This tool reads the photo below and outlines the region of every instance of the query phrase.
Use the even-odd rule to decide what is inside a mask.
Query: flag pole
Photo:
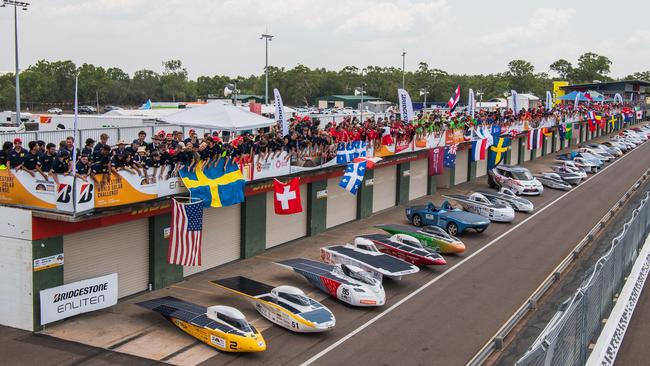
[[[76,215],[76,205],[77,201],[76,194],[76,166],[77,150],[76,146],[79,142],[77,137],[78,131],[78,86],[79,72],[75,77],[74,108],[74,112],[73,135],[75,144],[73,144],[72,159],[72,176],[73,182],[72,186],[73,208],[73,217],[77,216]]]

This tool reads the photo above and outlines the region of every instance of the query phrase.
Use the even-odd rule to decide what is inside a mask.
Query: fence
[[[624,278],[629,271],[636,258],[640,245],[644,242],[650,228],[650,191],[647,191],[639,206],[634,210],[631,219],[624,224],[621,232],[612,241],[610,249],[596,263],[593,270],[574,295],[560,306],[560,310],[555,315],[523,357],[517,362],[515,366],[544,366],[548,365],[559,366],[584,365],[587,361],[589,343],[595,340],[600,331],[601,320],[609,314],[613,305],[614,296],[622,287]]]

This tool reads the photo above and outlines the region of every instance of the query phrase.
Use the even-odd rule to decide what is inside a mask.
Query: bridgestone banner
[[[40,291],[41,315],[41,325],[43,325],[76,315],[109,307],[117,304],[118,284],[118,277],[117,273],[104,276],[80,281]]]

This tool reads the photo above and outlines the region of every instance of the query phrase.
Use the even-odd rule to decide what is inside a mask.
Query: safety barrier
[[[533,344],[516,364],[518,366],[555,365],[583,365],[587,362],[589,344],[595,340],[601,329],[601,322],[610,312],[616,295],[622,287],[624,280],[636,258],[640,247],[645,240],[650,228],[650,191],[647,191],[640,204],[633,212],[632,218],[624,224],[621,233],[613,239],[609,251],[597,261],[591,274],[578,289],[574,295],[563,304]]]
[[[650,177],[650,169],[648,169],[637,181],[598,222],[576,246],[539,286],[533,293],[515,312],[487,343],[481,348],[466,365],[471,366],[482,365],[492,355],[503,348],[504,340],[510,333],[528,314],[536,309],[538,302],[559,279],[566,270],[579,256],[582,250],[594,239],[596,235],[631,196],[640,186],[642,182]],[[541,365],[557,365],[553,362],[545,364],[546,355],[550,345],[544,337],[552,333],[542,332],[538,339],[526,354],[521,359],[518,365],[538,365],[538,363],[525,363],[527,358],[541,357]],[[646,205],[650,193],[648,191],[638,209],[645,208],[642,222],[647,222],[650,218],[650,205]],[[546,328],[549,329],[556,325],[565,312],[558,312]],[[561,306],[562,309],[568,309],[569,301]],[[626,233],[628,227],[624,225],[624,231],[621,235]],[[599,316],[605,313],[605,309],[601,309]],[[580,343],[584,348],[586,350],[587,345]],[[598,261],[599,264],[607,255]],[[632,221],[638,216],[634,215]],[[644,239],[645,236],[638,236]],[[572,342],[577,343],[577,339]],[[566,365],[561,363],[557,364]]]

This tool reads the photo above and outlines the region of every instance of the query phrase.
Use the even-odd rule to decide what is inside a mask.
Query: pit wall
[[[64,265],[35,272],[32,268],[32,260],[61,253],[79,243],[74,237],[87,230],[94,230],[93,237],[116,236],[115,225],[127,225],[139,219],[145,235],[141,235],[142,239],[131,243],[132,253],[119,252],[110,260],[121,261],[120,257],[148,251],[148,279],[138,290],[159,289],[181,281],[188,276],[239,259],[248,258],[264,252],[271,246],[266,242],[272,233],[274,246],[298,239],[300,235],[313,236],[349,221],[366,218],[379,211],[398,205],[403,205],[421,196],[434,194],[438,189],[452,187],[460,182],[473,181],[487,173],[483,162],[471,162],[471,144],[465,144],[458,149],[462,155],[455,168],[445,168],[442,175],[428,176],[428,155],[426,151],[386,158],[376,165],[374,169],[367,171],[360,189],[356,197],[337,186],[344,169],[340,167],[300,175],[304,215],[298,222],[306,227],[300,230],[287,230],[287,238],[282,238],[269,216],[274,214],[268,196],[274,187],[271,181],[246,185],[246,201],[234,208],[208,208],[204,213],[204,227],[210,228],[210,235],[204,235],[202,256],[205,264],[200,270],[168,264],[166,256],[168,243],[166,232],[170,225],[170,206],[168,200],[130,208],[112,216],[91,218],[78,222],[63,222],[38,217],[32,218],[29,210],[1,207],[0,215],[6,226],[25,227],[0,234],[4,242],[0,249],[0,268],[6,269],[0,280],[0,289],[9,301],[0,301],[0,323],[27,330],[40,330],[38,295],[40,290],[65,284],[66,266],[79,268],[72,256]],[[556,132],[546,138],[538,152],[533,155],[526,148],[526,135],[512,139],[512,149],[506,155],[506,163],[516,164],[555,152],[584,139],[585,128],[580,128],[580,136],[575,135],[575,140],[560,142]],[[615,126],[616,131],[622,127],[620,120]],[[124,281],[129,273],[119,274]],[[338,216],[346,219],[332,221]],[[609,125],[605,132],[613,132]],[[378,191],[382,197],[374,197]]]

